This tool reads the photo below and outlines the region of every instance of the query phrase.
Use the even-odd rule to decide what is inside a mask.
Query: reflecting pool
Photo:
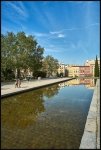
[[[35,90],[7,98],[1,100],[1,148],[12,149],[16,148],[21,149],[62,149],[60,148],[67,149],[78,149],[80,144],[84,129],[87,116],[93,93],[94,84],[92,79],[87,80],[87,79],[76,79],[72,80],[58,84]]]

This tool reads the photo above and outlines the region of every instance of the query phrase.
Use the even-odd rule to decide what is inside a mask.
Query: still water
[[[62,149],[60,148],[67,149],[78,149],[80,144],[83,133],[88,112],[91,101],[93,94],[94,83],[92,79],[77,79],[57,84],[36,90],[35,90],[14,96],[6,98],[1,101],[1,148],[12,149],[16,148],[21,149]]]

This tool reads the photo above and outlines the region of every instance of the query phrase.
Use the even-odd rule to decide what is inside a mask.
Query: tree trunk
[[[21,69],[17,68],[17,78],[20,78],[21,77],[20,70]]]

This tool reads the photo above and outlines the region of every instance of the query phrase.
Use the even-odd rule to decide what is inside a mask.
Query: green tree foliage
[[[13,67],[12,59],[11,56],[11,52],[12,54],[11,48],[13,44],[12,40],[12,38],[14,42],[14,35],[12,33],[8,33],[8,35],[7,36],[1,35],[1,69],[4,70],[7,68],[8,69],[12,69]]]
[[[58,65],[59,67],[58,60],[49,55],[47,56],[43,59],[43,71],[45,71],[47,75],[47,77],[55,76],[57,73]]]
[[[15,78],[14,72],[11,70],[6,68],[5,70],[2,70],[2,75],[1,73],[2,77],[1,75],[1,81],[7,80],[11,80]]]
[[[97,56],[96,55],[95,66],[94,75],[95,77],[99,77],[99,68]]]
[[[63,77],[63,72],[61,72],[60,75],[60,77]]]
[[[17,76],[20,76],[20,70],[23,69],[28,69],[28,68],[34,72],[42,67],[42,63],[44,48],[43,48],[39,45],[38,44],[35,38],[32,36],[31,35],[27,36],[26,35],[24,32],[18,32],[17,34],[11,33],[13,32],[8,32],[7,35],[1,35],[1,70],[3,71],[7,69],[9,69],[15,71],[16,68],[17,70]]]

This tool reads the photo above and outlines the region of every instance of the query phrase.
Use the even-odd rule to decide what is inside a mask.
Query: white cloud
[[[24,17],[27,17],[28,15],[26,12],[22,2],[19,3],[18,1],[16,4],[13,2],[9,2],[8,5],[9,5],[19,14]]]
[[[100,23],[91,23],[93,24],[89,24],[88,26],[81,27],[69,28],[64,29],[57,31],[50,31],[50,34],[59,34],[60,32],[60,34],[64,32],[65,31],[71,31],[75,30],[73,31],[78,30],[88,29],[89,27],[96,26],[100,25]]]
[[[51,32],[50,30],[50,34],[59,34],[60,32],[60,35],[63,31],[68,30],[77,30],[79,28],[66,28],[68,29],[64,29],[57,31],[53,31]]]
[[[60,33],[60,31],[58,32],[49,32],[50,34],[49,35],[49,39],[62,38],[66,37],[65,36],[64,34]]]
[[[50,34],[57,34],[61,33],[61,31],[58,31],[54,32],[50,32]]]
[[[30,7],[32,13],[31,14],[32,19],[35,13],[37,17],[38,16],[37,18],[36,16],[37,21],[40,22],[41,26],[42,26],[48,30],[49,29],[49,25],[48,27],[47,22],[50,23],[49,18],[48,16],[48,19],[46,15],[47,11],[46,12],[45,14],[44,9],[39,9],[38,5],[36,4],[38,3],[32,3],[32,5]]]
[[[38,37],[45,37],[49,35],[45,33],[43,33],[39,32],[41,33],[35,32],[33,34]]]
[[[61,38],[65,37],[65,35],[63,34],[58,34],[58,37]]]
[[[53,49],[47,48],[45,48],[45,52],[51,52],[58,53],[61,52],[59,53],[63,52],[57,49],[55,49],[51,48]]]

